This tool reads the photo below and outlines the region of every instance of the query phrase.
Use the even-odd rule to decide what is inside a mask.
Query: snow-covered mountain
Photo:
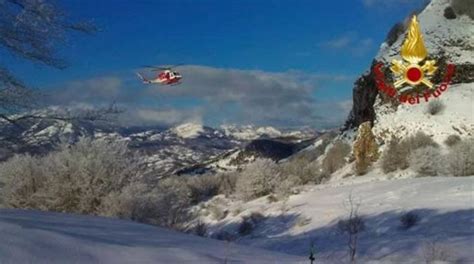
[[[251,125],[237,126],[239,125],[230,125],[221,125],[220,127],[226,135],[232,136],[238,139],[245,140],[251,140],[261,138],[289,138],[293,137],[298,138],[309,138],[319,135],[318,131],[310,128],[303,128],[295,130],[293,129],[279,129],[272,127],[268,126],[262,127],[258,127]]]
[[[447,63],[454,64],[456,68],[456,72],[448,89],[436,99],[443,105],[443,110],[435,115],[430,114],[428,110],[428,103],[423,100],[418,105],[398,104],[383,97],[376,87],[373,72],[371,71],[364,74],[356,81],[354,89],[353,108],[346,124],[346,132],[356,128],[365,121],[370,121],[374,124],[372,130],[380,144],[388,141],[394,136],[400,138],[421,131],[430,136],[436,141],[440,143],[450,135],[457,135],[463,138],[474,135],[474,110],[473,106],[474,94],[474,20],[466,14],[452,8],[449,0],[433,0],[417,16],[429,57],[437,61],[438,71],[433,80],[438,86],[445,71]],[[386,41],[382,44],[373,64],[381,62],[388,66],[393,59],[399,59],[401,46],[405,38],[406,22],[405,25],[399,24],[392,29]]]
[[[90,137],[102,140],[124,141],[128,143],[131,149],[139,152],[151,175],[157,177],[186,172],[194,173],[208,170],[212,168],[203,164],[225,163],[229,155],[237,152],[241,153],[238,161],[228,161],[235,164],[247,162],[241,158],[242,155],[277,159],[286,157],[296,151],[298,146],[309,140],[316,138],[319,134],[316,130],[308,129],[281,132],[273,127],[232,126],[232,128],[216,129],[195,123],[184,123],[171,128],[155,127],[138,127],[126,128],[103,122],[89,122],[78,120],[65,120],[39,119],[24,121],[16,125],[0,120],[0,161],[6,159],[16,153],[44,154],[52,150],[60,143],[73,143],[78,141],[80,137]],[[52,113],[43,112],[42,115],[47,115]],[[245,131],[245,136],[241,132]]]

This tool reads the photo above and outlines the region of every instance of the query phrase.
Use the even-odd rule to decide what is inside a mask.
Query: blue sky
[[[70,62],[71,66],[64,70],[57,70],[8,58],[12,69],[29,84],[58,94],[55,104],[90,105],[115,100],[129,110],[127,122],[139,120],[145,122],[171,124],[187,121],[196,121],[211,125],[226,123],[253,123],[259,125],[326,127],[341,125],[350,107],[352,84],[357,76],[366,70],[391,26],[402,20],[412,11],[422,6],[422,0],[345,0],[341,1],[291,0],[136,0],[97,1],[93,0],[69,0],[62,4],[72,18],[91,19],[102,29],[96,36],[71,35],[59,53]],[[135,79],[134,72],[143,64],[172,64],[183,63],[184,83],[175,87],[144,86]]]

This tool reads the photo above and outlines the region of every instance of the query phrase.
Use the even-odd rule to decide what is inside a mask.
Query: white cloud
[[[338,106],[342,109],[342,111],[348,114],[351,110],[353,105],[353,101],[351,98],[350,100],[346,100],[338,102]]]
[[[180,69],[185,79],[181,86],[150,87],[147,94],[151,97],[170,98],[195,98],[204,102],[203,108],[205,119],[220,120],[238,123],[243,122],[270,125],[292,126],[305,125],[318,126],[326,116],[316,111],[318,102],[314,97],[314,92],[318,83],[331,81],[336,82],[347,81],[349,77],[342,75],[318,74],[309,74],[299,71],[291,70],[287,72],[279,73],[230,69],[223,69],[201,66],[187,66]]]
[[[224,69],[193,65],[178,68],[183,76],[183,82],[180,86],[142,85],[138,80],[130,84],[114,77],[68,82],[57,91],[51,101],[56,104],[70,105],[75,104],[106,104],[116,101],[118,105],[128,109],[120,120],[129,124],[159,124],[170,125],[186,122],[203,122],[215,125],[224,122],[233,123],[284,126],[302,126],[306,125],[316,127],[329,124],[336,125],[343,122],[344,118],[334,113],[344,111],[336,104],[325,105],[314,97],[317,85],[332,82],[346,82],[353,77],[340,74],[310,74],[294,70],[290,70],[286,72],[267,72],[252,70]]]
[[[95,78],[84,80],[80,80],[70,81],[50,91],[50,99],[52,103],[57,103],[61,104],[66,102],[70,103],[75,102],[100,102],[109,99],[112,101],[121,95],[123,82],[119,77],[101,77],[99,78]]]
[[[334,49],[341,49],[349,47],[352,43],[353,42],[353,38],[352,34],[346,34],[348,35],[343,35],[336,38],[328,41],[324,43],[324,46]]]
[[[322,47],[328,49],[338,51],[348,51],[351,55],[358,56],[363,55],[369,51],[373,46],[373,40],[370,38],[363,38],[359,36],[356,32],[347,32],[335,38],[322,43],[321,44]]]
[[[157,124],[162,125],[172,125],[190,122],[198,123],[202,123],[202,114],[199,108],[188,110],[190,109],[183,109],[163,108],[165,109],[143,108],[138,107],[136,108],[128,108],[126,112],[120,118],[120,122],[124,124],[131,125]]]

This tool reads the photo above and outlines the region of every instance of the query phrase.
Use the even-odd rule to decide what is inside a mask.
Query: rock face
[[[372,71],[368,72],[359,77],[354,84],[353,93],[353,107],[351,111],[344,127],[344,130],[352,129],[357,127],[364,122],[368,121],[372,124],[375,118],[374,104],[378,94],[378,90],[376,86],[374,76]],[[372,67],[375,63],[375,60],[372,65]]]
[[[353,151],[355,159],[355,170],[358,175],[362,175],[366,173],[371,164],[376,161],[379,157],[378,146],[374,135],[372,132],[370,121],[368,121],[361,124],[358,129],[358,134],[353,146]]]

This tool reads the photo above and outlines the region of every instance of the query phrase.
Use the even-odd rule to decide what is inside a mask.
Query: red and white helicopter
[[[179,85],[182,78],[182,75],[178,72],[172,69],[180,65],[177,65],[173,66],[145,66],[143,67],[148,68],[152,71],[158,72],[157,73],[155,77],[155,78],[148,79],[141,74],[137,73],[138,77],[142,80],[143,83],[147,84],[151,84],[174,85]]]

